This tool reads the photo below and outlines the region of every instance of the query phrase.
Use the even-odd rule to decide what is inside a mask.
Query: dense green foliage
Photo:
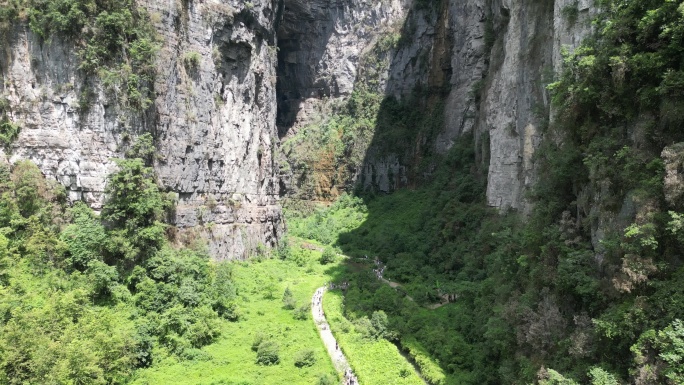
[[[500,215],[485,207],[483,181],[486,170],[479,169],[472,138],[464,138],[444,157],[434,156],[431,161],[437,164],[429,182],[414,190],[399,190],[388,196],[366,196],[364,200],[343,196],[340,201],[307,217],[289,213],[293,233],[338,247],[353,257],[379,257],[387,266],[384,277],[403,284],[395,290],[377,280],[366,268],[350,279],[351,286],[345,298],[345,314],[352,319],[371,317],[374,311],[385,310],[396,341],[435,360],[446,373],[445,383],[500,384],[528,383],[537,380],[549,384],[582,383],[611,384],[629,381],[637,384],[681,382],[681,321],[684,302],[682,260],[682,196],[665,200],[663,148],[683,140],[684,92],[684,6],[681,1],[600,1],[603,12],[596,21],[596,33],[572,54],[566,53],[564,70],[550,87],[558,112],[535,156],[541,177],[529,197],[535,207],[525,221],[513,213]],[[386,102],[377,115],[410,119]],[[377,137],[391,148],[396,145],[389,133]],[[448,295],[457,302],[435,308]],[[404,131],[402,138],[417,138]],[[401,154],[405,147],[400,144],[395,151]],[[410,126],[427,124],[422,119]]]
[[[316,289],[332,279],[339,265],[319,265],[320,252],[306,250],[300,254],[300,250],[293,253],[300,255],[295,259],[280,260],[276,258],[230,263],[232,282],[238,293],[235,302],[240,310],[239,322],[222,322],[221,335],[216,342],[201,349],[202,355],[191,361],[181,361],[172,355],[159,360],[152,366],[137,372],[134,384],[223,384],[268,385],[291,384],[307,385],[316,384],[339,384],[338,377],[310,317],[306,320],[296,320],[292,310],[283,307],[281,295],[288,289],[296,308],[309,303]],[[265,340],[278,347],[277,362],[259,363],[257,355],[259,347]],[[262,354],[268,353],[265,345]]]
[[[45,180],[36,166],[28,162],[20,162],[12,167],[0,166],[0,278],[0,383],[126,383],[136,368],[149,366],[156,359],[170,355],[185,359],[195,358],[201,347],[215,340],[220,333],[221,316],[234,320],[235,308],[231,302],[236,295],[231,279],[231,266],[210,264],[207,255],[201,248],[177,250],[168,245],[164,236],[164,225],[157,220],[167,206],[163,196],[154,183],[151,169],[144,167],[140,158],[120,161],[119,170],[110,177],[108,196],[101,219],[82,203],[66,208],[64,189]]]

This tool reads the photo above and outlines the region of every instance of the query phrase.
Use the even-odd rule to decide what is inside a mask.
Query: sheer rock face
[[[349,96],[353,90],[358,77],[360,64],[366,50],[370,49],[383,36],[399,29],[409,7],[410,0],[385,0],[380,2],[364,0],[283,0],[282,18],[278,24],[278,101],[279,115],[278,120],[281,136],[287,135],[290,130],[296,132],[298,128],[320,119],[320,113],[336,102]]]
[[[64,183],[72,200],[85,200],[96,210],[102,207],[107,176],[116,169],[112,159],[121,156],[139,134],[152,132],[157,150],[154,165],[163,188],[177,194],[175,223],[183,240],[199,236],[208,238],[211,252],[217,259],[246,257],[261,244],[273,247],[284,229],[278,197],[289,186],[288,175],[279,175],[276,157],[281,139],[338,108],[362,81],[376,90],[402,99],[418,86],[446,90],[444,129],[427,143],[417,143],[412,147],[431,146],[438,152],[446,152],[461,133],[474,132],[483,168],[488,167],[487,201],[496,208],[527,210],[524,192],[536,179],[533,155],[552,112],[544,86],[561,66],[561,46],[575,47],[590,30],[589,20],[595,12],[590,0],[526,3],[508,0],[444,0],[419,4],[408,0],[254,0],[248,3],[240,0],[169,1],[139,0],[148,11],[161,39],[152,107],[143,114],[122,109],[95,77],[83,78],[74,43],[55,36],[43,42],[22,23],[14,25],[0,55],[1,97],[9,102],[9,118],[23,128],[8,155],[13,162],[24,158],[33,160],[47,176]],[[365,164],[352,173],[383,191],[417,183],[432,170],[415,170],[414,157],[385,152],[376,156],[370,148]],[[377,42],[401,33],[401,42],[374,62],[366,61]],[[79,101],[87,88],[94,90],[87,109],[81,108]],[[199,59],[189,65],[188,55]]]
[[[538,179],[534,169],[533,155],[541,140],[541,129],[551,118],[550,100],[545,85],[553,81],[553,75],[562,68],[562,47],[572,51],[591,30],[591,20],[597,11],[590,0],[558,0],[551,2],[524,2],[505,0],[475,0],[461,1],[449,0],[429,11],[416,12],[407,19],[408,30],[413,31],[412,44],[397,51],[390,69],[389,91],[397,96],[406,95],[418,84],[435,89],[449,89],[445,104],[445,127],[432,144],[437,152],[445,153],[462,133],[474,132],[480,160],[488,170],[487,199],[489,205],[504,210],[513,208],[526,211],[530,208],[523,194]],[[375,170],[377,180],[387,179],[385,174],[398,174],[404,167],[397,165],[388,168],[381,165],[393,163],[384,159]]]
[[[283,0],[281,15],[277,28],[278,46],[278,114],[277,123],[280,137],[285,140],[295,134],[305,126],[320,122],[340,109],[356,87],[365,82],[371,65],[363,61],[377,42],[399,31],[410,6],[411,0],[385,0],[381,1],[355,0]],[[332,168],[307,176],[315,186],[315,195],[307,197],[316,200],[334,200],[345,188],[344,184],[350,179],[356,179],[361,171],[361,165],[347,165],[356,169],[346,173]],[[312,174],[310,170],[300,170],[290,166],[282,168],[281,177],[281,194],[297,195],[302,192],[299,184],[306,184],[296,174],[300,172]],[[372,74],[377,81],[373,87],[379,92],[384,92],[387,85],[387,73]],[[288,161],[283,153],[282,165]]]
[[[560,0],[527,4],[506,0],[495,2],[492,9],[496,28],[501,31],[492,48],[489,78],[484,91],[477,132],[488,132],[490,140],[490,154],[487,198],[489,205],[503,209],[513,208],[525,211],[530,208],[524,198],[524,193],[537,178],[534,170],[533,155],[541,139],[540,127],[550,120],[549,96],[544,86],[552,81],[554,73],[558,72],[562,64],[561,52],[563,47],[571,51],[580,44],[582,38],[591,31],[590,22],[596,11],[591,1]],[[577,12],[574,20],[566,15]]]
[[[180,230],[180,239],[191,239],[197,236],[208,237],[209,250],[216,259],[241,258],[248,256],[259,244],[274,246],[283,230],[272,152],[277,140],[275,90],[276,43],[274,31],[275,6],[271,0],[254,0],[249,4],[239,0],[217,1],[162,2],[148,0],[139,2],[150,14],[161,40],[161,48],[157,56],[153,106],[143,114],[120,109],[111,96],[104,92],[97,79],[85,79],[79,70],[74,43],[55,36],[48,42],[41,41],[23,25],[15,25],[5,57],[0,62],[4,84],[2,92],[10,103],[10,118],[22,126],[22,131],[12,147],[11,160],[32,159],[47,177],[57,179],[65,185],[72,200],[84,199],[96,210],[102,207],[107,176],[116,169],[112,159],[120,157],[136,136],[144,132],[152,132],[157,150],[154,165],[162,187],[177,194],[175,226]],[[91,84],[96,91],[87,110],[79,109],[79,97],[87,84]],[[200,59],[190,66],[185,58],[198,54]]]
[[[561,0],[534,3],[505,0],[442,0],[417,6],[414,2],[385,1],[371,4],[358,0],[335,1],[324,4],[315,1],[285,0],[284,22],[279,26],[279,125],[283,136],[329,113],[331,109],[325,107],[343,102],[354,87],[367,80],[364,56],[368,56],[378,39],[388,32],[401,33],[403,41],[385,57],[375,58],[388,63],[376,78],[375,89],[398,98],[406,97],[417,87],[430,90],[447,90],[444,112],[445,124],[443,131],[426,143],[415,143],[414,148],[433,145],[436,152],[445,153],[462,133],[474,132],[482,167],[488,169],[487,202],[503,211],[509,209],[529,210],[524,193],[537,180],[533,155],[541,140],[543,128],[553,116],[546,87],[562,64],[562,47],[573,50],[591,30],[590,21],[597,11],[590,0]],[[370,146],[364,165],[356,173],[363,183],[385,192],[407,185],[417,185],[430,174],[431,169],[417,170],[411,164],[417,157],[412,154],[395,154],[376,150]]]

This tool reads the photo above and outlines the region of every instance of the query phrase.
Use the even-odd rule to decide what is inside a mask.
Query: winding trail
[[[344,384],[358,385],[358,381],[339,346],[331,331],[322,308],[322,303],[323,295],[326,290],[326,286],[317,289],[312,298],[311,306],[313,319],[319,332],[320,337],[323,342],[336,370],[340,372],[344,373]]]

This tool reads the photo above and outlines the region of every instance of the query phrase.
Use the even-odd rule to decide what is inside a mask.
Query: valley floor
[[[132,383],[139,385],[168,384],[238,385],[321,384],[337,384],[343,381],[345,369],[350,366],[358,376],[360,385],[417,385],[424,384],[412,367],[393,344],[383,339],[365,339],[343,315],[343,296],[339,290],[326,292],[322,300],[327,321],[319,316],[318,322],[332,332],[339,343],[339,354],[343,359],[336,369],[328,354],[309,310],[306,319],[295,319],[296,310],[307,306],[318,288],[330,282],[338,282],[343,279],[346,267],[343,260],[322,266],[319,261],[321,253],[317,250],[300,250],[301,254],[291,260],[269,259],[247,262],[234,262],[233,278],[238,290],[238,302],[242,318],[236,322],[224,322],[220,340],[202,349],[205,354],[193,360],[180,362],[172,356],[154,363],[152,367],[139,371]],[[258,335],[264,335],[279,346],[280,363],[274,365],[259,365],[252,347]],[[312,350],[316,361],[310,366],[296,367],[295,362],[298,355],[307,350]],[[286,309],[283,303],[283,293],[289,287],[295,302],[295,310]],[[349,363],[343,358],[348,357]]]
[[[222,336],[217,342],[202,349],[207,353],[206,358],[187,362],[179,362],[172,358],[156,363],[150,368],[140,372],[133,384],[239,384],[243,385],[252,384],[316,384],[319,379],[326,376],[337,378],[337,374],[321,342],[311,319],[299,320],[294,318],[293,311],[284,308],[282,298],[286,288],[290,288],[298,307],[309,303],[312,293],[330,278],[325,267],[313,262],[307,266],[298,266],[294,263],[275,259],[270,259],[259,262],[235,262],[234,278],[238,291],[239,304],[242,316],[238,322],[226,322],[223,327]],[[256,354],[251,347],[256,337],[261,332],[276,342],[280,348],[280,362],[276,365],[263,366],[256,363]],[[294,361],[297,353],[309,349],[314,350],[315,364],[309,367],[297,368]]]

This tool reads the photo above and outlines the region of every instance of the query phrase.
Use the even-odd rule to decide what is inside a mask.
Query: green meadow
[[[374,339],[364,336],[362,322],[352,323],[343,315],[344,298],[339,290],[325,293],[323,304],[324,310],[332,331],[339,344],[361,384],[366,385],[421,385],[425,384],[416,373],[412,367],[400,353],[397,347],[387,340],[383,338]]]
[[[297,308],[309,303],[313,292],[331,278],[325,272],[327,268],[314,260],[316,252],[310,252],[311,263],[299,267],[296,262],[271,259],[259,261],[234,263],[233,278],[238,292],[239,322],[224,322],[221,335],[218,341],[204,348],[205,355],[196,360],[180,362],[172,356],[140,372],[134,384],[281,384],[317,384],[322,378],[338,378],[308,312],[305,319],[295,319],[294,311],[284,308],[282,297],[286,287],[292,292]],[[254,341],[260,334],[275,342],[279,348],[279,364],[261,365],[256,362],[256,352],[251,349]],[[303,350],[314,350],[315,363],[311,366],[299,368],[295,366],[295,356]]]
[[[308,305],[315,290],[328,282],[341,279],[345,273],[344,261],[323,265],[319,261],[322,252],[299,248],[300,239],[291,238],[292,245],[284,258],[259,259],[248,262],[229,262],[233,268],[232,278],[237,290],[237,302],[240,316],[237,322],[223,322],[221,336],[218,340],[202,349],[203,354],[192,360],[179,361],[175,356],[167,356],[146,369],[140,370],[132,383],[138,385],[171,384],[239,385],[258,384],[338,384],[341,380],[324,348],[310,314],[310,310],[306,309],[306,319],[297,319],[295,313]],[[347,333],[339,332],[341,324],[352,325],[343,315],[343,298],[340,292],[331,292],[325,295],[324,307],[333,331],[363,385],[382,384],[422,384],[410,365],[394,345],[384,339],[374,340],[365,339],[351,326]],[[255,339],[262,337],[272,341],[279,347],[277,364],[265,365],[257,363],[257,353],[252,349]],[[298,367],[294,363],[303,351],[313,351],[314,365]],[[294,301],[294,309],[287,309],[282,298],[288,287]]]

